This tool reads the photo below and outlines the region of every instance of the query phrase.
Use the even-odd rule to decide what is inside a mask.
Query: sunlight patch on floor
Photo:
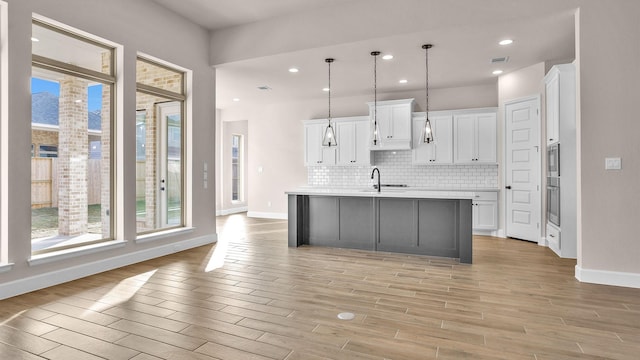
[[[93,304],[87,311],[101,312],[115,305],[126,302],[134,296],[157,271],[157,269],[130,277],[121,281],[116,285],[112,289]]]
[[[228,250],[229,243],[231,242],[240,240],[246,237],[246,230],[245,217],[238,215],[232,215],[227,220],[219,236],[213,252],[205,268],[204,272],[210,272],[223,266]]]

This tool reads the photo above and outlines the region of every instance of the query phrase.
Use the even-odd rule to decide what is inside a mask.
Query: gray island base
[[[302,245],[321,246],[404,253],[453,258],[459,259],[460,263],[472,263],[472,204],[471,197],[453,194],[433,196],[426,193],[418,194],[364,192],[343,193],[299,192],[288,192],[288,247],[297,247]]]

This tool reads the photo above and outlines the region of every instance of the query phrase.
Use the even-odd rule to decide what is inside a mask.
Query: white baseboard
[[[636,288],[640,288],[640,274],[636,273],[620,272],[601,270],[584,269],[576,265],[575,270],[575,277],[581,282],[625,287]]]
[[[548,247],[549,245],[549,244],[546,238],[547,237],[542,237],[538,240],[538,244],[539,246]]]
[[[478,235],[496,237],[505,238],[504,231],[499,229],[500,230],[472,230],[472,234],[474,235]]]
[[[238,208],[225,209],[217,211],[216,212],[216,216],[223,216],[238,213],[246,212],[248,211],[248,207],[236,207]]]
[[[204,245],[215,243],[217,240],[217,234],[213,234],[182,241],[168,244],[108,258],[93,262],[59,270],[20,279],[0,284],[0,300],[59,284],[78,279],[99,273],[174,253]]]
[[[288,218],[288,214],[286,213],[280,213],[262,212],[248,211],[247,216],[250,217],[258,218],[275,219],[287,220]]]

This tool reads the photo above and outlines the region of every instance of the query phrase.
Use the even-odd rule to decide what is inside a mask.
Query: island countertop
[[[499,191],[497,188],[477,189],[435,189],[407,187],[382,187],[381,193],[371,187],[353,188],[330,188],[308,187],[301,187],[290,191],[285,192],[289,195],[334,196],[365,197],[409,198],[416,199],[424,198],[443,199],[472,199],[476,197],[476,192]]]

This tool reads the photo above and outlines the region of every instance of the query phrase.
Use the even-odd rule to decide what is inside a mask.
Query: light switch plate
[[[605,169],[608,170],[620,170],[621,168],[621,158],[605,158]]]

